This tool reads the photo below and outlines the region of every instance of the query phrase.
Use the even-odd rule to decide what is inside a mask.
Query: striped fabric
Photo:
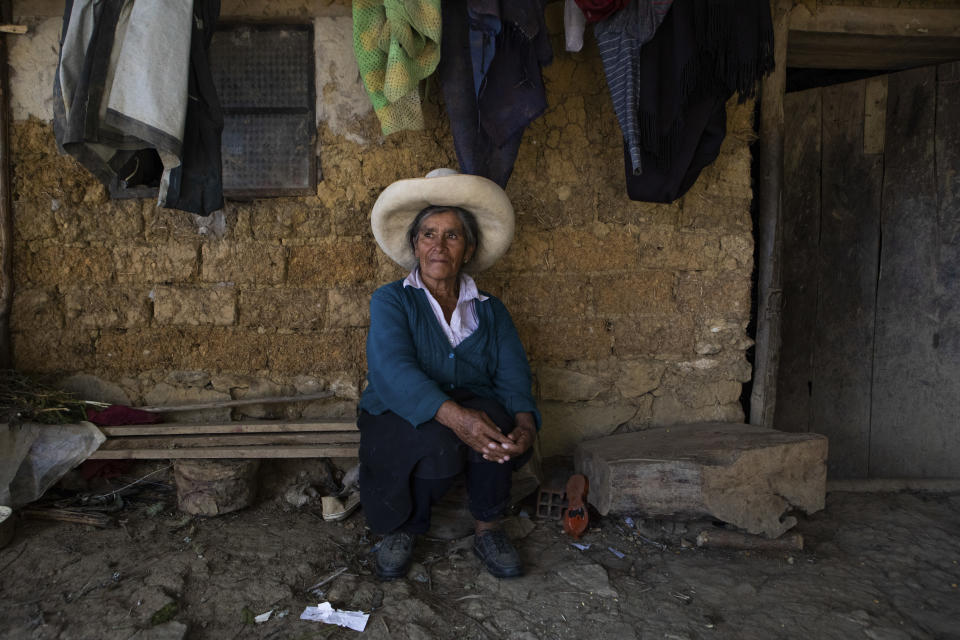
[[[634,175],[642,174],[641,151],[641,133],[638,121],[640,50],[654,35],[670,8],[673,0],[631,0],[629,6],[612,15],[609,19],[595,23],[594,30],[605,72],[615,112],[619,121]]]

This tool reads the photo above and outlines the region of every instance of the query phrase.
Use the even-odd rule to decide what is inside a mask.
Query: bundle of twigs
[[[0,369],[0,421],[11,423],[22,422],[36,422],[50,424],[65,424],[87,419],[86,405],[107,406],[102,403],[95,403],[77,398],[75,394],[57,389],[40,379],[28,376],[11,369]]]

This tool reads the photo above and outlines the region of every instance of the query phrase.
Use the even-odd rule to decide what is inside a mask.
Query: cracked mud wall
[[[151,200],[109,200],[103,188],[70,158],[57,154],[50,124],[50,94],[63,4],[53,0],[20,6],[18,20],[32,29],[11,49],[16,287],[12,321],[15,364],[21,370],[54,374],[86,395],[139,405],[301,393],[333,388],[337,398],[305,405],[244,407],[233,416],[351,416],[363,381],[368,296],[377,286],[403,276],[376,246],[369,231],[369,211],[378,193],[391,182],[457,163],[437,84],[432,80],[425,106],[426,130],[382,137],[358,78],[352,52],[349,2],[223,2],[223,17],[311,20],[315,26],[319,156],[324,176],[315,196],[229,203],[214,221],[157,208]],[[545,455],[572,453],[573,443],[622,429],[704,420],[741,420],[740,389],[751,373],[746,357],[752,262],[750,160],[753,104],[729,104],[728,135],[719,157],[682,199],[670,205],[630,202],[624,190],[620,135],[592,37],[581,54],[563,52],[560,2],[548,7],[556,61],[545,72],[549,110],[528,129],[507,191],[516,207],[518,225],[513,246],[503,261],[477,278],[480,287],[504,299],[526,344],[545,421],[542,443]]]

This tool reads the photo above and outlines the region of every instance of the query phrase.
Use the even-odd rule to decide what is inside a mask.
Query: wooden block
[[[590,482],[589,500],[603,516],[609,513],[647,517],[716,518],[755,534],[777,537],[796,523],[793,517],[780,520],[786,511],[794,507],[810,514],[825,507],[827,439],[822,435],[810,433],[787,433],[746,424],[705,423],[692,425],[679,425],[605,437],[577,445],[574,462],[576,471],[586,475]]]

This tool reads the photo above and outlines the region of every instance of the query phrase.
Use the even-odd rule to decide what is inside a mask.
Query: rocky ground
[[[336,608],[372,613],[363,636],[373,638],[452,639],[575,639],[828,638],[885,640],[960,638],[960,495],[834,493],[828,496],[826,511],[801,518],[797,529],[807,542],[803,551],[756,552],[697,548],[694,542],[700,525],[642,520],[632,528],[620,518],[599,520],[584,536],[585,552],[573,547],[556,522],[515,516],[509,526],[529,570],[524,578],[500,581],[489,576],[470,552],[471,538],[453,542],[421,539],[416,550],[417,561],[406,579],[383,584],[372,575],[369,552],[377,541],[366,531],[362,511],[341,522],[323,522],[318,500],[294,509],[279,491],[241,512],[209,519],[179,514],[164,471],[141,485],[141,493],[127,496],[113,529],[35,520],[20,520],[15,540],[0,553],[0,637],[9,639],[284,638],[353,638],[358,632],[298,619],[304,608],[327,600]],[[253,616],[273,610],[269,621],[255,624]],[[319,588],[310,588],[340,569],[341,573]]]

